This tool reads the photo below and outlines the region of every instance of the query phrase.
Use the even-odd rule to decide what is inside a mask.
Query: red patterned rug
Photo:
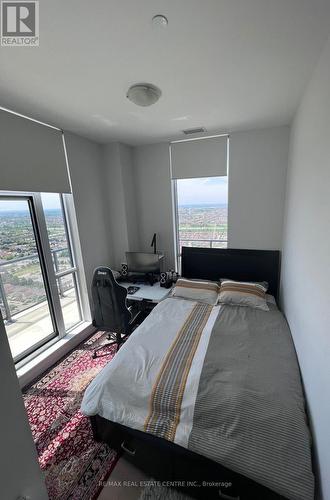
[[[112,358],[115,352],[114,347],[107,348],[112,353],[107,356],[92,359],[91,355],[94,348],[106,340],[106,334],[98,332],[79,346],[55,365],[24,392],[23,396],[39,458],[40,465],[43,470],[50,500],[88,500],[96,498],[101,488],[99,484],[106,479],[115,466],[117,458],[116,453],[105,444],[94,442],[89,420],[80,413],[80,405],[85,388],[96,375]]]

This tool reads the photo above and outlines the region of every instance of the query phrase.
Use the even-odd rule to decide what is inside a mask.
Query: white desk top
[[[148,300],[154,303],[157,303],[164,299],[170,294],[171,288],[160,287],[159,281],[152,286],[148,284],[135,284],[127,282],[119,282],[120,285],[126,288],[130,286],[137,286],[141,288],[138,291],[131,295],[127,295],[127,300],[135,300],[137,301]]]

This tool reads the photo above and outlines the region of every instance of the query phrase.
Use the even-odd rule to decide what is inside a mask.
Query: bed
[[[189,279],[206,279],[216,281],[223,278],[245,281],[267,281],[269,285],[268,311],[236,306],[211,305],[175,297],[163,300],[136,330],[110,363],[103,369],[86,390],[82,404],[82,412],[90,417],[95,438],[112,444],[117,440],[121,441],[129,435],[165,448],[188,463],[191,473],[201,478],[205,474],[214,478],[227,478],[234,489],[219,494],[221,498],[312,500],[314,496],[314,481],[311,463],[311,443],[299,370],[292,340],[286,321],[276,305],[278,295],[280,254],[276,251],[182,248],[182,275]]]

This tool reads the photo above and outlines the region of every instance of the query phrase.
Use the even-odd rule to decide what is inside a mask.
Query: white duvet
[[[141,325],[136,329],[111,361],[104,368],[91,383],[86,390],[81,407],[82,413],[87,416],[98,415],[111,421],[142,431],[144,430],[144,424],[149,412],[149,403],[153,386],[165,356],[196,302],[175,298],[168,298],[157,305]],[[176,432],[175,442],[183,447],[187,445],[193,421],[194,406],[202,367],[212,329],[219,312],[221,306],[214,306],[202,334],[199,344],[195,353],[187,381],[182,402],[180,422]]]

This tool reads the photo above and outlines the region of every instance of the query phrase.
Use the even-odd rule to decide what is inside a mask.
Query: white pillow
[[[177,280],[177,281],[172,293],[173,297],[179,297],[209,304],[214,306],[217,302],[220,288],[217,283],[210,281],[204,281],[190,280],[181,278]]]
[[[274,296],[270,294],[266,294],[266,299],[267,303],[273,304],[273,305],[277,306],[275,297]]]
[[[242,282],[227,280],[221,282],[219,297],[219,303],[228,305],[245,306],[266,311],[270,311],[266,300],[266,294],[267,288],[260,283]]]
[[[252,281],[254,282],[247,281],[243,283],[251,283],[258,284],[262,285],[266,292],[268,289],[269,285],[267,281],[258,282]],[[235,281],[235,280],[228,278],[221,278],[220,280],[220,284],[225,281]]]

